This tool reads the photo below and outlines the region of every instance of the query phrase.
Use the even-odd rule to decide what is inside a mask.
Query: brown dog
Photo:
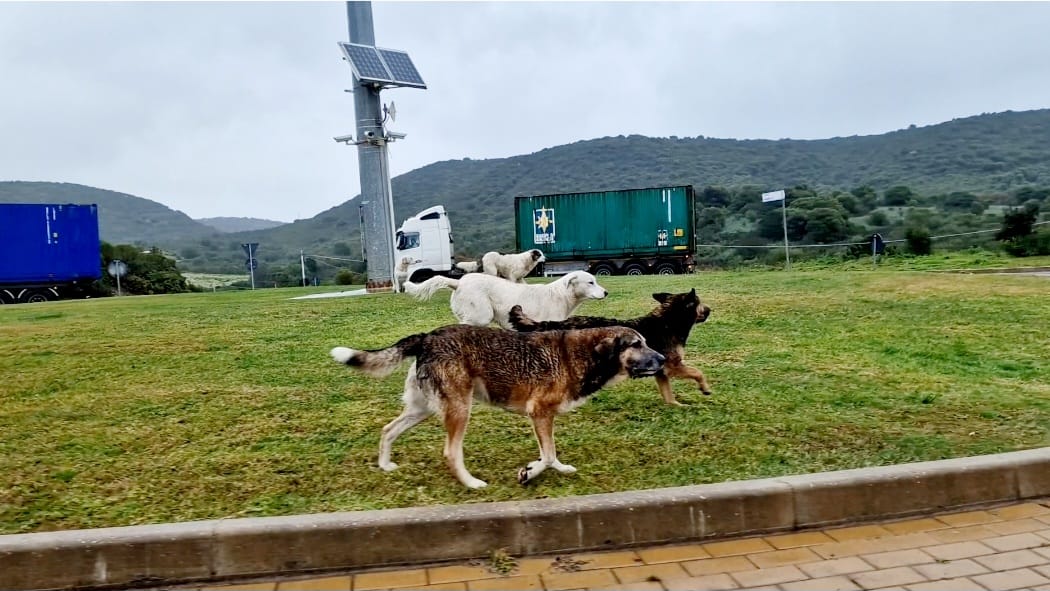
[[[614,326],[625,326],[636,330],[645,338],[647,345],[664,355],[666,359],[663,370],[655,374],[659,390],[665,402],[675,405],[681,405],[675,398],[669,377],[694,379],[704,395],[711,395],[711,389],[702,371],[683,364],[683,349],[694,324],[705,322],[711,312],[711,308],[701,302],[694,290],[681,294],[655,293],[651,295],[661,305],[645,316],[627,320],[588,316],[574,316],[562,321],[534,322],[523,314],[520,306],[513,307],[509,314],[509,320],[516,330],[524,332],[577,329]]]
[[[462,446],[473,398],[530,417],[540,448],[540,459],[518,470],[518,481],[524,484],[550,467],[562,473],[575,473],[575,467],[558,462],[553,435],[553,418],[580,405],[601,388],[629,377],[652,376],[663,367],[664,356],[648,347],[638,331],[622,327],[613,327],[529,334],[471,325],[454,325],[407,337],[385,349],[366,351],[337,347],[330,352],[334,360],[379,378],[390,374],[405,357],[417,358],[408,371],[403,397],[405,408],[402,414],[384,427],[379,450],[379,467],[390,472],[398,466],[390,461],[391,445],[401,434],[436,412],[441,415],[447,434],[444,451],[447,464],[457,478],[468,488],[482,488],[487,484],[471,475],[464,465]]]

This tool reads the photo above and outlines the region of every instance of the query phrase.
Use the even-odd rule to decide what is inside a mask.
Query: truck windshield
[[[420,242],[419,237],[419,233],[415,232],[404,233],[399,231],[397,234],[397,250],[405,250],[419,247]]]

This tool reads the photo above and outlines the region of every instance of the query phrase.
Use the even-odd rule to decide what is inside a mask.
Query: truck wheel
[[[50,301],[50,294],[44,290],[27,290],[21,294],[19,301],[23,303],[40,303]]]
[[[615,267],[608,263],[598,263],[592,267],[591,274],[595,276],[611,276],[615,274]]]
[[[640,264],[636,263],[632,263],[624,266],[624,274],[631,276],[638,276],[646,274],[646,270],[644,266]]]
[[[661,263],[656,267],[655,272],[658,275],[672,275],[677,274],[677,267],[672,263]]]

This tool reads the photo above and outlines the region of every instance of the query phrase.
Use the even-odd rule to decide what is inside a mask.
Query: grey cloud
[[[1050,20],[1050,3],[736,3],[374,2],[377,45],[408,50],[428,83],[428,90],[385,90],[383,101],[396,101],[399,115],[392,127],[409,135],[391,148],[391,168],[396,175],[442,159],[505,157],[584,139],[623,134],[764,138],[811,138],[878,133],[985,112],[1045,108],[1050,94],[1050,40],[1043,29]],[[6,81],[0,99],[0,178],[78,182],[150,197],[195,216],[246,215],[286,220],[312,216],[357,193],[356,153],[330,139],[355,129],[348,68],[335,45],[347,35],[343,2],[128,3],[0,3],[0,69]]]

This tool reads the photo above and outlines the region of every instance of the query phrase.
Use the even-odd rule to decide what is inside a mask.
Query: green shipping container
[[[667,257],[695,254],[694,223],[695,197],[692,185],[641,189],[532,196],[520,196],[515,199],[517,247],[519,251],[537,248],[543,251],[548,261],[592,260],[610,258]]]

